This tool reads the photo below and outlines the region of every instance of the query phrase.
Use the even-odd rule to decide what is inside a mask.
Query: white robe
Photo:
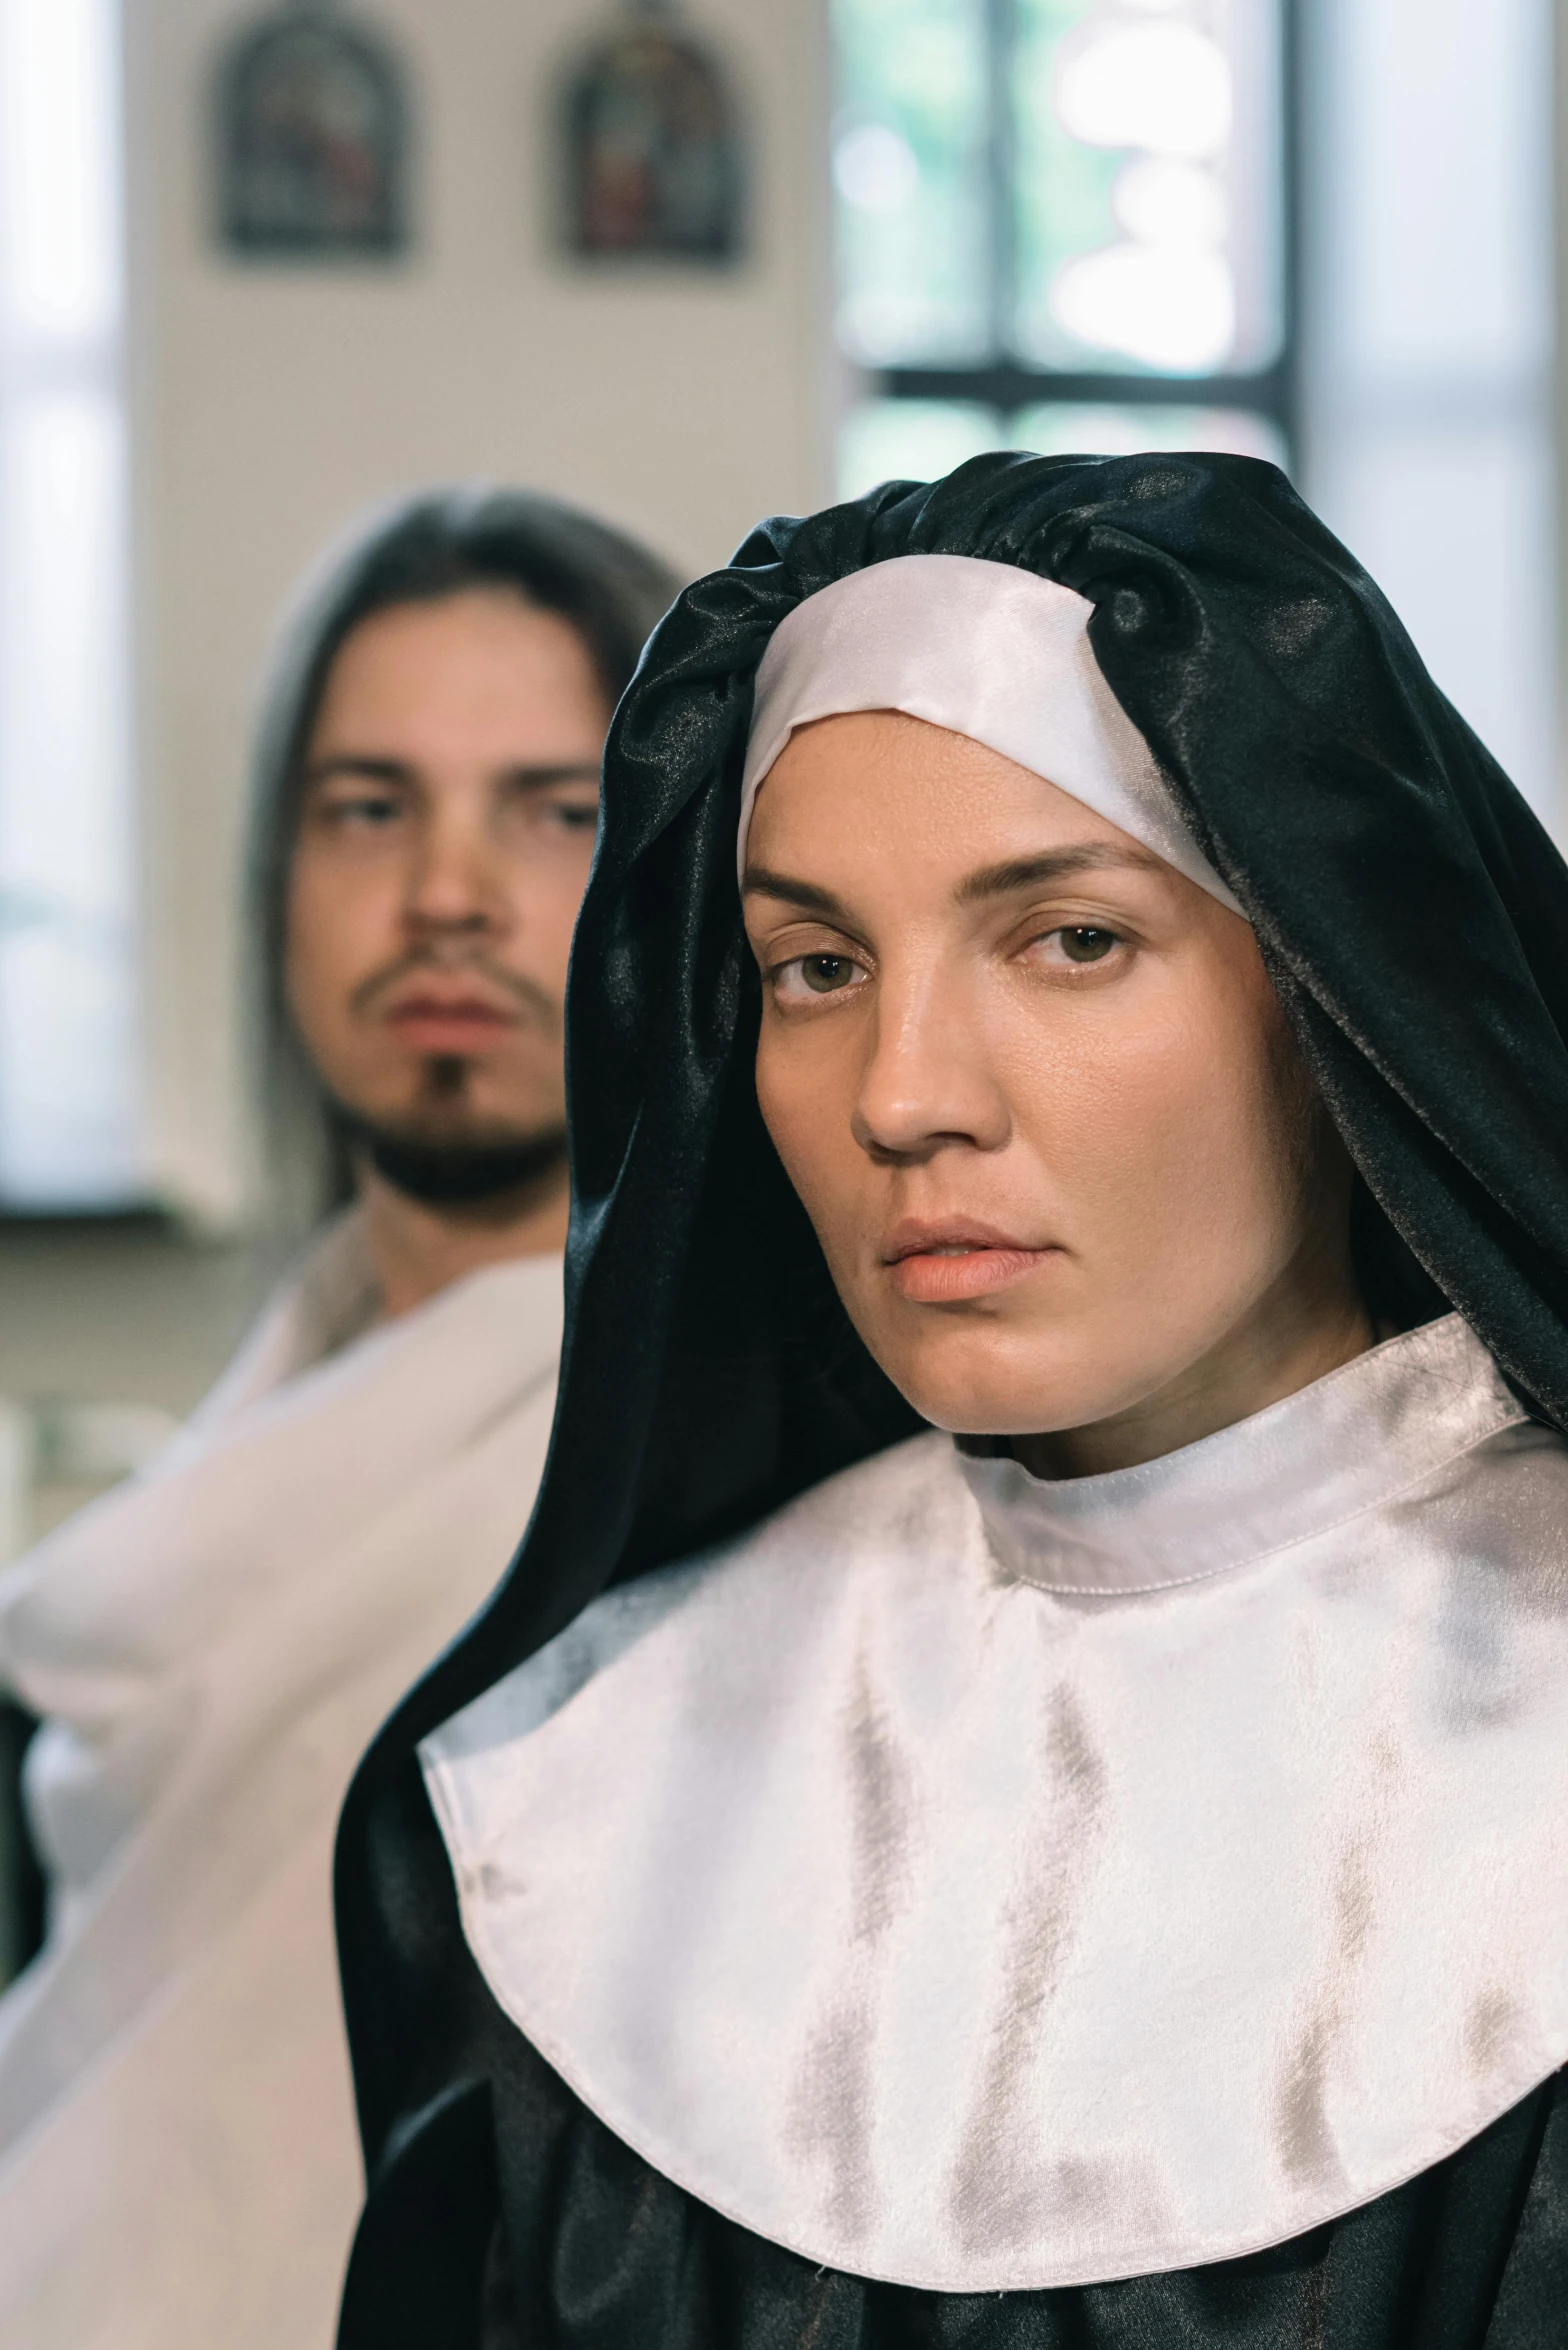
[[[193,1421],[149,1471],[67,1524],[0,1579],[0,1675],[46,1723],[29,1756],[27,1796],[54,1888],[48,1948],[0,2002],[0,2343],[24,2350],[326,2350],[363,2185],[334,1961],[330,1877],[336,1816],[361,1750],[398,1697],[483,1600],[510,1557],[531,1510],[550,1432],[561,1330],[560,1258],[522,1260],[469,1275],[397,1322],[366,1329],[376,1304],[356,1217],[326,1233]]]

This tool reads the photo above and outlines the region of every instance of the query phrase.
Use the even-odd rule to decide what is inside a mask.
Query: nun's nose
[[[859,1145],[878,1162],[920,1160],[956,1143],[989,1151],[1003,1146],[1011,1134],[1009,1102],[993,1074],[983,1040],[949,974],[930,971],[914,983],[891,987],[881,980],[865,1064],[852,1113],[852,1131]]]

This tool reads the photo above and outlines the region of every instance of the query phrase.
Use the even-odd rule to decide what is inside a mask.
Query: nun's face
[[[1348,1259],[1349,1165],[1313,1094],[1247,923],[1083,804],[971,740],[890,712],[828,718],[796,732],[759,793],[747,850],[746,919],[765,985],[757,1086],[768,1127],[817,1230],[841,1296],[871,1351],[923,1417],[950,1430],[1037,1439],[1014,1449],[1042,1473],[1074,1474],[1156,1455],[1290,1392],[1368,1342]]]

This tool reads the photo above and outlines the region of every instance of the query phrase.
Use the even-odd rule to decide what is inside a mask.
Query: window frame
[[[1278,12],[1280,100],[1280,350],[1268,367],[1244,372],[1189,374],[1103,369],[1063,370],[1021,360],[1011,348],[1009,328],[1016,292],[1012,83],[1019,32],[1018,0],[981,0],[985,43],[987,267],[990,352],[975,362],[857,366],[859,400],[931,401],[984,407],[999,416],[1005,431],[1022,411],[1033,407],[1220,408],[1254,415],[1275,428],[1290,461],[1300,446],[1300,0],[1273,0]]]

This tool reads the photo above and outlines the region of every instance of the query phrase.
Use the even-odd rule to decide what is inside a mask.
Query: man
[[[0,1581],[0,1675],[43,1722],[27,1761],[27,1800],[53,1896],[47,1946],[0,2006],[0,2340],[25,2350],[307,2350],[328,2344],[361,2181],[330,1928],[335,1815],[360,1750],[393,1701],[485,1598],[527,1522],[550,1431],[561,1321],[560,1258],[567,1218],[562,1013],[570,939],[593,848],[599,759],[610,712],[675,582],[651,556],[583,515],[520,494],[446,493],[399,508],[339,558],[294,629],[262,726],[255,809],[254,912],[267,1067],[268,1142],[298,1193],[302,1170],[349,1204],[326,1227],[217,1389],[154,1470],[51,1538]]]

